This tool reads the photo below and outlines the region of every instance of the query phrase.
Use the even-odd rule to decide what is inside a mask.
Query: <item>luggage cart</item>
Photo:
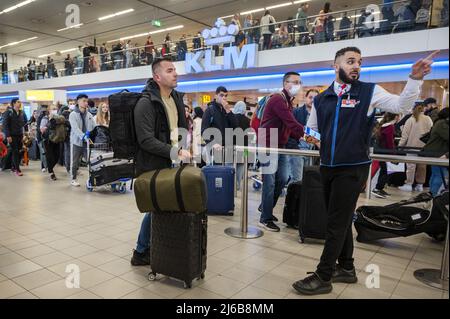
[[[131,178],[121,178],[111,183],[99,184],[95,181],[92,175],[103,167],[105,167],[105,162],[110,161],[113,165],[116,163],[122,163],[124,160],[114,160],[111,145],[106,143],[93,143],[90,139],[87,144],[87,156],[88,178],[86,182],[86,188],[88,192],[93,192],[95,188],[102,186],[103,187],[110,187],[112,192],[123,194],[127,193],[127,182],[131,181]]]

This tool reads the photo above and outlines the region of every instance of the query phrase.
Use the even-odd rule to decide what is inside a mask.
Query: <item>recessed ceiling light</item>
[[[123,11],[122,11],[114,13],[115,14],[112,14],[98,18],[99,21],[101,21],[118,16],[128,13],[132,12],[135,10],[133,9],[128,9]]]
[[[36,1],[37,0],[28,0],[21,2],[16,5],[12,6],[7,8],[2,11],[0,11],[0,15],[6,13],[10,12],[21,7],[29,4]]]
[[[254,13],[261,12],[265,10],[265,8],[258,8],[260,9],[256,9],[245,11],[246,12],[241,12],[240,15],[246,15]]]
[[[282,7],[289,6],[293,4],[292,2],[288,2],[280,4],[267,7],[266,10],[274,9]]]
[[[57,32],[59,32],[64,31],[69,29],[78,28],[84,25],[85,24],[82,23],[72,26],[64,28],[57,30]]]
[[[3,47],[13,46],[24,42],[33,40],[39,38],[37,37],[32,37],[30,38],[29,38],[22,40],[14,42],[12,42],[2,46],[0,46],[0,49],[5,48]]]
[[[166,32],[184,28],[184,25],[179,25],[177,26],[171,27],[163,29],[161,29],[149,32],[138,34],[130,36],[123,37],[121,38],[108,41],[106,42],[108,43],[112,43],[114,42],[127,40],[135,38],[142,37],[154,34]]]

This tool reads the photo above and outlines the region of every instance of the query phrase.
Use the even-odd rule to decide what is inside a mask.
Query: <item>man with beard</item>
[[[326,241],[317,270],[309,276],[292,285],[300,294],[311,295],[324,294],[332,292],[332,283],[356,283],[357,279],[354,265],[353,248],[352,219],[359,195],[367,179],[371,161],[369,155],[369,143],[375,119],[375,109],[397,114],[404,113],[410,109],[418,97],[424,77],[431,72],[432,58],[439,52],[434,52],[426,58],[420,60],[413,65],[407,84],[400,96],[392,95],[376,84],[359,81],[362,61],[361,52],[356,46],[340,49],[336,54],[334,65],[336,77],[334,83],[326,90],[316,97],[307,126],[321,134],[321,174],[328,216]],[[314,142],[313,137],[307,137],[308,142]]]

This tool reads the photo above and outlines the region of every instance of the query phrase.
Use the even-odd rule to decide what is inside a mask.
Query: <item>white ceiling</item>
[[[173,39],[178,39],[182,34],[193,35],[208,25],[213,25],[217,17],[286,2],[287,0],[168,0],[161,1],[147,0],[37,0],[32,3],[5,14],[0,14],[0,47],[9,43],[37,36],[37,39],[0,49],[1,52],[32,57],[73,48],[86,42],[93,42],[95,36],[98,44],[122,37],[157,30],[150,22],[153,19],[161,20],[163,24],[162,29],[178,25],[184,25],[183,29],[170,32]],[[65,27],[66,14],[65,9],[67,5],[72,3],[80,6],[82,27],[59,32],[57,30]],[[359,8],[377,1],[363,0],[333,0],[332,5],[332,10],[337,11],[349,8]],[[295,15],[298,4],[290,6],[271,10],[272,14],[279,22]],[[99,17],[125,10],[133,7],[134,12],[103,21],[97,21]],[[309,14],[318,14],[325,1],[311,0]],[[17,4],[24,0],[0,0],[0,11]],[[153,36],[154,43],[162,43],[165,32]],[[145,37],[131,40],[141,45],[145,42]],[[170,11],[156,9],[152,4],[159,6]],[[260,17],[263,13],[258,13],[254,15]]]

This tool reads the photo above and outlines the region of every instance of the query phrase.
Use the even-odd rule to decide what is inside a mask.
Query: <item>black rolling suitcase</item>
[[[298,225],[300,239],[303,244],[306,238],[321,239],[326,239],[327,217],[327,211],[325,203],[325,199],[321,179],[319,167],[315,166],[305,167],[303,177],[303,184],[300,199],[299,226]]]
[[[286,223],[288,227],[298,229],[299,218],[300,204],[300,200],[302,188],[302,182],[293,182],[288,186],[284,209],[283,212],[283,223]]]
[[[207,218],[206,213],[157,212],[152,213],[151,232],[151,246],[150,250],[151,272],[149,275],[149,280],[155,280],[157,273],[180,280],[184,282],[185,288],[191,288],[192,281],[197,278],[202,280],[206,269],[207,249]]]

